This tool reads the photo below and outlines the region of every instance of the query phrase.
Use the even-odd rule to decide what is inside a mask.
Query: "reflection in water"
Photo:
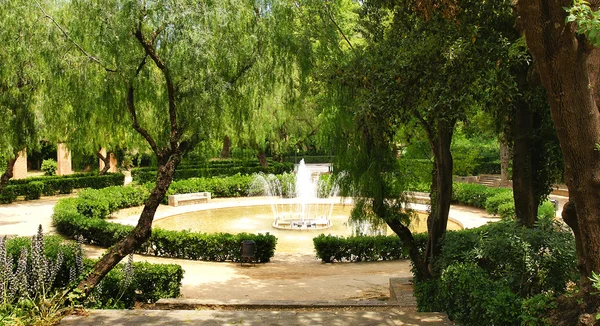
[[[199,211],[171,216],[153,222],[154,227],[172,230],[188,230],[209,233],[225,232],[234,234],[243,232],[250,233],[269,233],[275,235],[278,239],[276,251],[281,252],[310,254],[314,253],[312,239],[322,233],[343,236],[350,236],[352,232],[351,228],[346,225],[352,206],[348,205],[335,205],[331,217],[333,223],[332,227],[325,230],[306,230],[300,231],[280,230],[272,228],[273,217],[271,207],[267,205],[224,208]],[[413,222],[412,230],[418,232],[426,231],[425,215],[419,213],[419,220]],[[461,229],[459,225],[449,220],[448,226],[449,230]],[[387,234],[394,234],[389,229]]]

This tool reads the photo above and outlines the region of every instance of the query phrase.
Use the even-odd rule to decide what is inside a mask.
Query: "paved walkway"
[[[288,326],[305,325],[401,325],[410,326],[415,325],[454,325],[445,318],[439,314],[431,313],[408,313],[398,309],[388,309],[384,310],[241,310],[230,311],[226,310],[170,310],[166,311],[158,310],[92,310],[87,317],[79,316],[66,316],[59,325],[72,326],[88,326],[103,325],[120,326],[163,325],[202,325],[206,326],[227,325],[257,325],[261,326],[274,325],[284,325]]]

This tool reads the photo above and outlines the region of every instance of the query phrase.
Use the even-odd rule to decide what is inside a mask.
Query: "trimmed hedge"
[[[512,189],[508,188],[491,188],[484,185],[467,183],[454,183],[452,200],[457,203],[486,209],[487,212],[494,215],[498,215],[503,219],[511,219],[515,218],[515,209]],[[538,218],[554,218],[555,214],[554,205],[547,200],[540,204],[538,212]]]
[[[104,220],[109,213],[117,209],[140,204],[139,200],[147,190],[141,187],[113,187],[100,190],[83,192],[84,196],[80,198],[68,198],[60,200],[54,208],[53,223],[60,234],[73,238],[79,235],[83,236],[85,242],[106,247],[111,246],[127,235],[133,230],[133,226],[111,223]],[[163,257],[218,261],[241,261],[241,240],[254,240],[256,244],[256,259],[260,262],[268,262],[273,256],[277,240],[275,236],[268,234],[250,234],[242,233],[234,235],[225,233],[209,234],[186,231],[174,231],[158,229],[154,229],[149,240],[138,249],[137,253]],[[118,202],[114,198],[129,198]],[[118,188],[131,188],[126,190]],[[124,193],[129,195],[119,196]]]
[[[181,180],[193,178],[220,176],[229,176],[239,174],[248,174],[261,173],[280,174],[284,172],[289,172],[293,170],[293,164],[289,163],[283,163],[271,162],[266,168],[258,165],[243,166],[222,164],[209,165],[208,167],[198,166],[181,166],[175,171],[174,180]],[[131,172],[133,181],[135,181],[141,184],[155,181],[157,173],[155,167],[151,170],[144,168],[134,169]]]
[[[15,180],[9,180],[9,184],[0,191],[0,203],[4,204],[13,202],[19,196],[24,196],[26,200],[38,199],[41,195],[48,196],[58,194],[70,194],[74,189],[85,188],[90,188],[97,189],[124,184],[124,175],[119,173],[113,173],[104,175],[100,175],[95,173],[87,174],[76,174],[64,176],[55,176],[37,177]]]
[[[336,262],[354,262],[367,261],[390,260],[408,259],[408,251],[403,248],[401,240],[396,236],[356,236],[344,237],[320,234],[317,238],[313,238],[313,242],[317,257],[326,263]],[[424,250],[427,238],[427,233],[413,234],[418,247]]]

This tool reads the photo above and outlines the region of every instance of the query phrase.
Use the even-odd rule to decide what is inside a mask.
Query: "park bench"
[[[199,192],[197,193],[180,194],[172,195],[168,195],[168,206],[176,206],[189,205],[203,203],[207,203],[211,198],[211,192]]]

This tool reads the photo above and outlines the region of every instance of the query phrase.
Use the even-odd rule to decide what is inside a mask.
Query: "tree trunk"
[[[109,156],[110,158],[110,154],[108,151],[106,155],[102,155],[101,151],[97,151],[99,152],[96,152],[96,156],[101,160],[103,161],[104,165],[103,169],[98,173],[101,175],[103,175],[107,173],[111,166],[110,165],[110,161]]]
[[[79,283],[78,288],[87,297],[95,286],[103,279],[105,275],[117,265],[123,258],[136,249],[150,238],[152,230],[152,223],[157,209],[164,197],[172,181],[175,170],[181,159],[181,154],[172,154],[166,161],[159,158],[158,172],[155,186],[145,203],[144,207],[137,224],[133,231],[123,239],[118,242],[109,249],[99,261],[95,264],[91,273]]]
[[[505,187],[509,185],[509,171],[510,157],[511,151],[508,140],[508,136],[506,135],[506,131],[503,131],[499,139],[500,147],[500,173],[501,175],[500,186]]]
[[[521,224],[531,228],[537,220],[537,214],[539,203],[539,199],[535,191],[535,181],[537,173],[536,161],[532,153],[536,150],[533,145],[532,135],[534,127],[534,113],[528,108],[526,104],[521,101],[516,104],[513,138],[514,139],[513,152],[513,193],[515,208],[515,214],[518,220]]]
[[[386,220],[387,225],[398,235],[401,240],[404,247],[408,248],[409,256],[417,273],[417,277],[421,280],[426,280],[432,278],[432,274],[427,264],[423,259],[411,232],[408,228],[398,221],[392,221]]]
[[[600,141],[600,120],[596,103],[592,91],[597,89],[597,80],[590,80],[587,66],[590,56],[595,60],[599,54],[598,49],[592,50],[581,36],[576,35],[574,23],[565,24],[567,14],[563,8],[572,6],[572,0],[551,1],[533,0],[519,0],[517,6],[520,22],[527,36],[527,43],[537,65],[550,104],[552,119],[556,129],[564,159],[565,171],[565,182],[569,189],[570,201],[576,208],[575,221],[570,221],[576,240],[580,244],[577,248],[581,284],[580,288],[585,294],[593,291],[589,278],[593,271],[600,272],[600,195],[600,152],[595,148]],[[592,8],[597,8],[599,1],[590,1]]]
[[[430,139],[430,145],[433,153],[434,161],[431,190],[430,196],[431,200],[431,210],[427,220],[428,232],[428,238],[425,257],[430,272],[433,273],[433,264],[441,249],[440,243],[447,229],[448,216],[452,197],[452,181],[453,161],[450,148],[455,121],[439,120],[435,129],[427,135],[433,134],[433,139]]]
[[[229,137],[228,136],[224,136],[223,141],[222,149],[220,153],[220,158],[224,158],[225,159],[230,158],[231,154],[231,141]]]
[[[19,154],[15,150],[14,157],[9,159],[7,163],[7,166],[5,171],[0,177],[0,192],[7,185],[9,181],[13,176],[13,174],[14,166],[18,158]]]
[[[266,154],[263,150],[259,150],[257,155],[258,161],[259,159],[260,164],[262,167],[266,167],[268,166],[268,162],[267,159]]]

